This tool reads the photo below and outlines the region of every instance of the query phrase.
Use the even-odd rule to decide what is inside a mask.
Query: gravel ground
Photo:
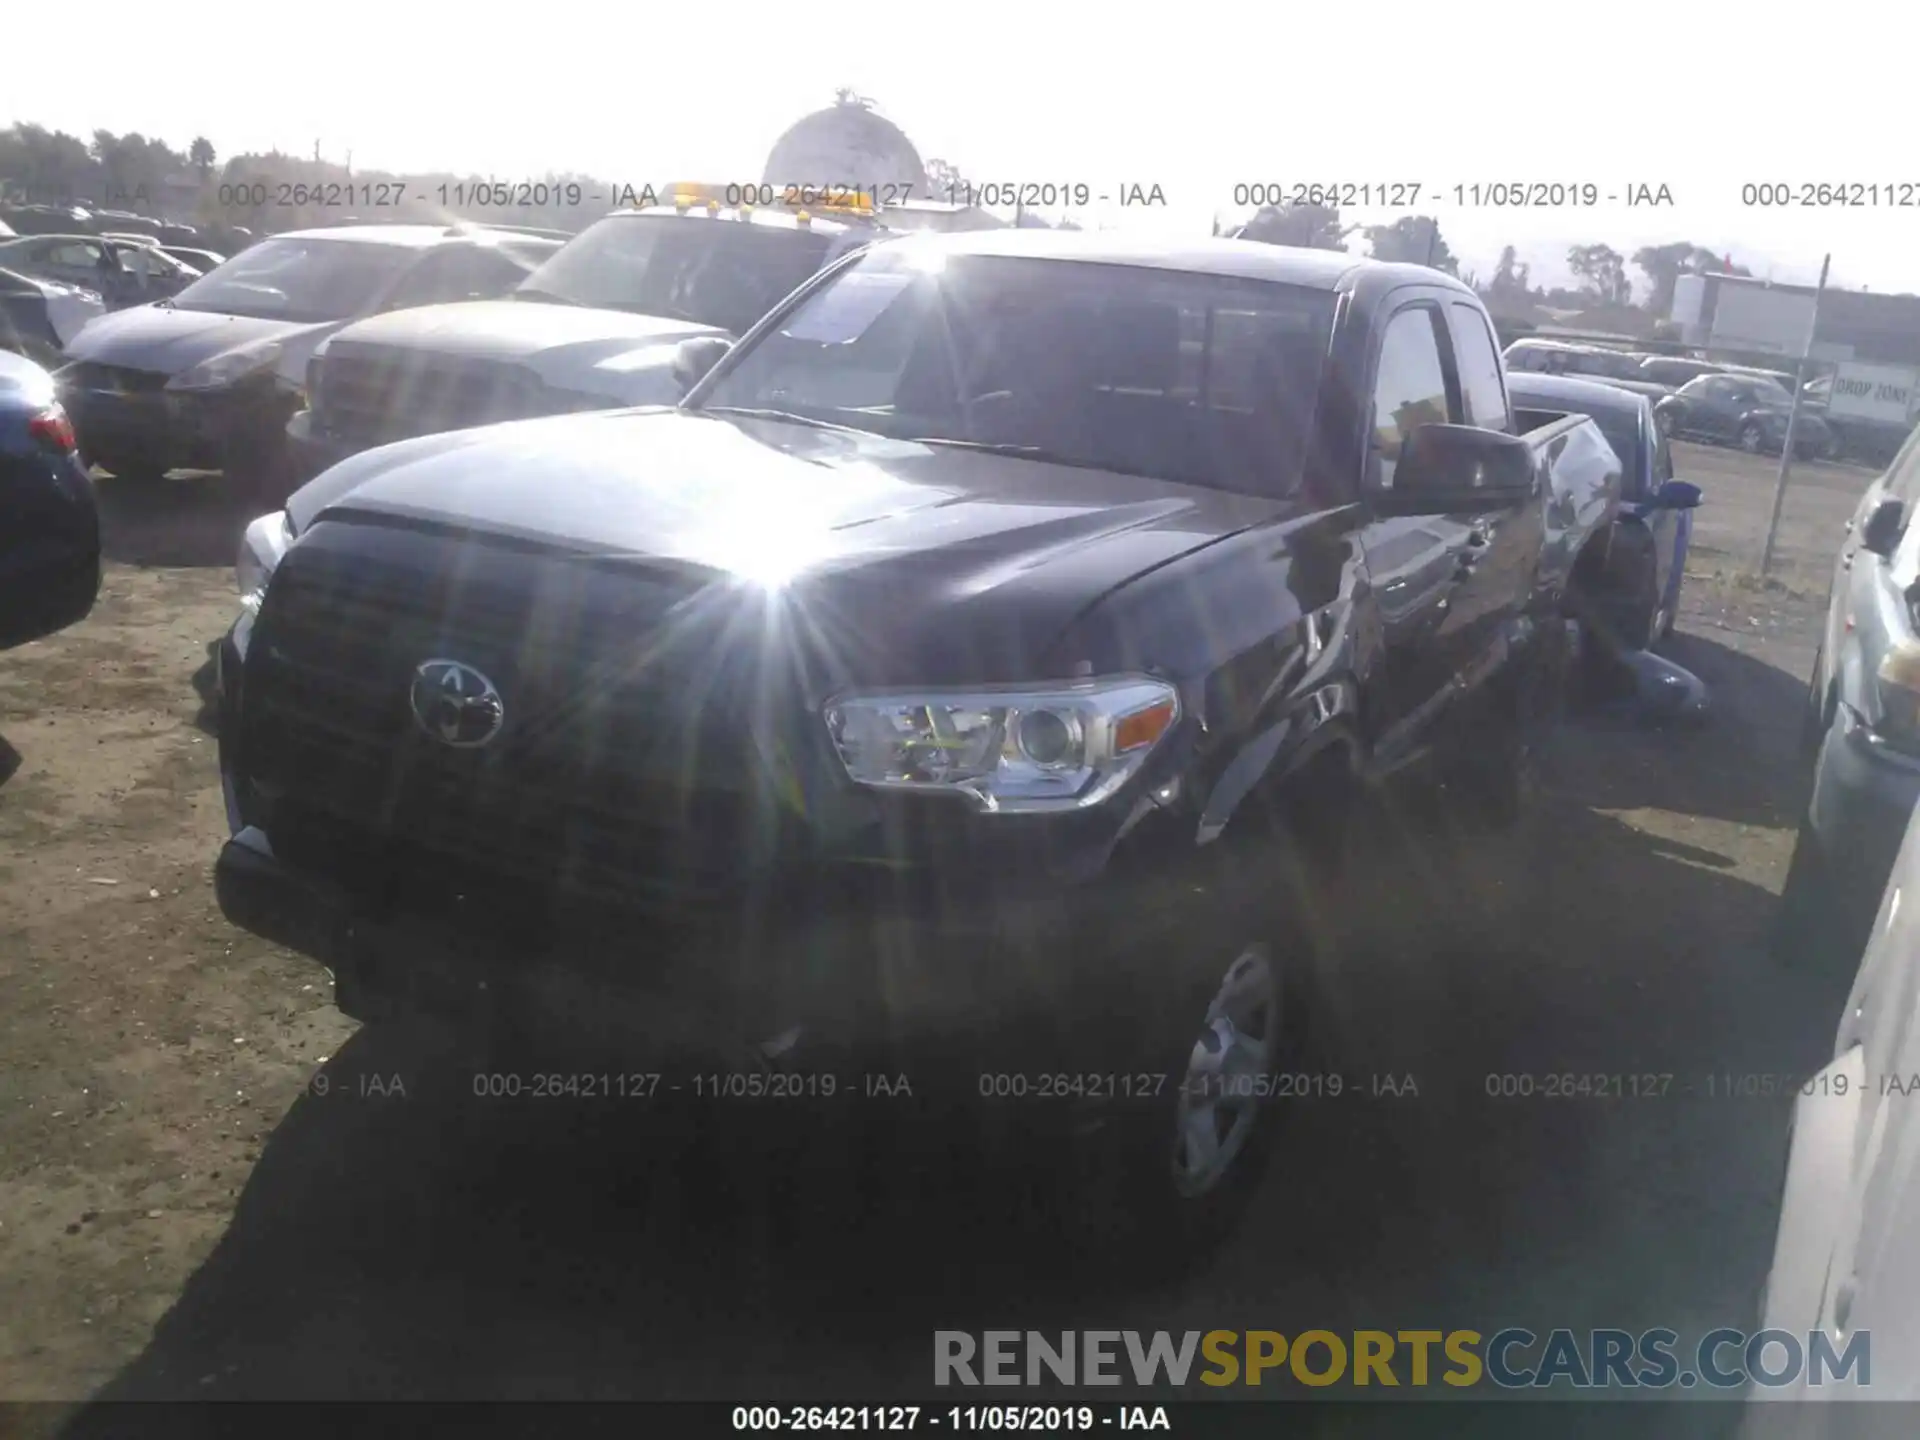
[[[1719,1076],[1809,1072],[1825,1059],[1845,981],[1784,973],[1763,948],[1803,792],[1792,743],[1833,546],[1865,472],[1810,466],[1789,500],[1781,582],[1759,587],[1736,573],[1757,548],[1772,490],[1770,462],[1680,445],[1678,471],[1707,490],[1680,628],[1666,652],[1712,686],[1716,713],[1704,730],[1664,732],[1588,717],[1558,737],[1540,809],[1515,837],[1465,845],[1430,836],[1336,995],[1329,1020],[1345,1072],[1412,1078],[1419,1094],[1305,1107],[1242,1232],[1178,1286],[1148,1294],[1052,1268],[1045,1242],[1010,1239],[996,1176],[932,1183],[905,1157],[885,1193],[848,1195],[834,1138],[776,1172],[760,1147],[769,1112],[748,1106],[722,1146],[681,1154],[658,1121],[633,1108],[495,1106],[484,1119],[431,1083],[443,1038],[420,1026],[358,1028],[334,1013],[324,971],[227,926],[213,903],[209,870],[224,831],[209,710],[210,644],[231,618],[231,557],[242,520],[205,481],[133,499],[106,486],[110,570],[97,612],[74,630],[0,658],[0,1399],[359,1397],[873,1397],[925,1390],[933,1328],[1351,1328],[1747,1324],[1770,1255],[1786,1104],[1710,1096]],[[1489,1098],[1487,1075],[1671,1073],[1662,1099],[1567,1101]],[[28,1429],[53,1429],[59,1407],[14,1411]]]

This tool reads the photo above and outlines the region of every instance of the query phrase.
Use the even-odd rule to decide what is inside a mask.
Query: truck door
[[[1360,539],[1382,624],[1384,678],[1378,689],[1384,713],[1372,717],[1376,743],[1385,759],[1415,737],[1462,659],[1450,614],[1472,525],[1471,517],[1440,515],[1387,515],[1374,512],[1362,528]],[[1461,423],[1463,408],[1440,302],[1411,291],[1385,324],[1371,380],[1370,442],[1363,487],[1371,499],[1389,491],[1405,435],[1424,423]]]
[[[1456,566],[1457,581],[1447,624],[1455,639],[1450,648],[1460,666],[1470,667],[1493,656],[1504,638],[1507,626],[1531,601],[1544,535],[1544,513],[1536,502],[1501,511],[1460,517],[1466,533]],[[1496,347],[1483,312],[1475,305],[1451,298],[1444,306],[1466,424],[1512,434],[1514,427]]]

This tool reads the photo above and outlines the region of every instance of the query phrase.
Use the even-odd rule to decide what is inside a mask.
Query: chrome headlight
[[[224,389],[277,364],[282,348],[280,341],[268,340],[241,346],[202,361],[170,379],[164,388],[175,391]]]
[[[884,789],[962,794],[988,813],[1080,808],[1101,802],[1133,776],[1180,717],[1179,694],[1170,683],[1143,676],[1118,676],[1078,683],[970,691],[923,691],[841,696],[828,703],[823,716],[847,774],[858,783]]]
[[[242,539],[236,563],[236,581],[243,610],[249,615],[257,614],[273,572],[294,539],[289,518],[284,510],[256,518],[247,528]]]

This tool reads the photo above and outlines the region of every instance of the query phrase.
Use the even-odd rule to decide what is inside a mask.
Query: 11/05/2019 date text
[[[1168,1431],[1170,1427],[1164,1406],[1123,1406],[1114,1408],[1056,1405],[985,1405],[953,1406],[943,1410],[906,1405],[800,1405],[734,1406],[730,1417],[733,1431],[916,1431],[923,1427],[961,1432],[1002,1431],[1048,1434],[1103,1429]]]

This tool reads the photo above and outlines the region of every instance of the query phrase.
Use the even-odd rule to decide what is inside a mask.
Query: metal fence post
[[[1824,257],[1804,345],[1796,367],[1794,391],[1770,515],[1759,563],[1759,574],[1764,579],[1770,572],[1791,467],[1798,424],[1803,405],[1803,388],[1806,382],[1806,371],[1817,328],[1820,303],[1827,282],[1831,257],[1830,253]]]

